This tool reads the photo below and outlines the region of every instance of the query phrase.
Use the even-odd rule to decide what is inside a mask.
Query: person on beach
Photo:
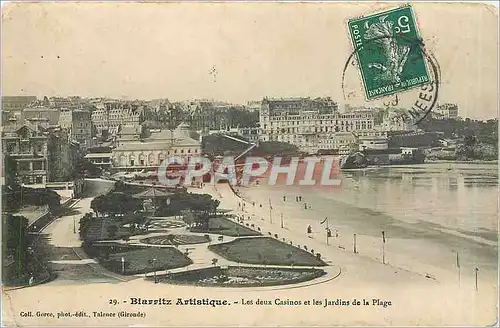
[[[286,201],[286,196],[283,196],[283,201]]]
[[[308,224],[307,230],[307,234],[311,234],[312,232],[312,227],[309,225]]]
[[[302,196],[298,196],[298,200],[301,201],[302,201]]]
[[[304,209],[308,209],[307,203],[304,203]]]

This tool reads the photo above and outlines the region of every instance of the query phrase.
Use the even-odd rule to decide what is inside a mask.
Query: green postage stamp
[[[421,40],[411,5],[406,5],[398,8],[360,18],[348,20],[349,33],[355,50],[355,54],[360,71],[367,100],[378,98],[417,87],[429,83],[430,79],[421,44]]]

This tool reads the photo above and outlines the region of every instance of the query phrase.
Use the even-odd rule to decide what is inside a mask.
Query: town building
[[[261,141],[277,141],[289,143],[297,146],[303,152],[315,153],[322,149],[340,149],[330,147],[339,147],[346,148],[346,142],[355,139],[355,135],[348,134],[352,132],[373,130],[375,120],[373,110],[362,110],[343,113],[339,113],[337,103],[328,98],[318,98],[314,99],[306,98],[264,98],[261,104],[261,109],[259,114]]]
[[[378,130],[389,131],[416,131],[418,127],[413,119],[409,114],[407,110],[402,108],[388,108],[384,109],[376,109],[376,118],[375,125]]]
[[[262,101],[248,101],[245,107],[247,111],[255,112],[260,110]]]
[[[321,153],[324,151],[329,151],[335,154],[341,155],[345,155],[349,154],[356,145],[357,141],[356,135],[352,132],[336,132],[325,135],[318,139],[318,143],[316,152]]]
[[[242,128],[237,128],[237,131],[238,135],[249,141],[253,143],[258,143],[260,136],[260,128],[254,127],[240,127]]]
[[[154,170],[166,157],[173,156],[177,156],[188,159],[191,156],[201,156],[201,142],[190,137],[189,125],[181,124],[174,130],[156,130],[148,131],[142,136],[135,137],[136,133],[130,137],[124,138],[123,133],[121,139],[117,139],[117,146],[112,151],[112,163],[113,169],[121,171],[127,171]],[[128,132],[127,136],[132,135]]]
[[[19,183],[31,184],[38,183],[45,183],[49,180],[47,178],[48,162],[47,135],[43,133],[42,129],[37,125],[26,122],[22,124],[13,124],[2,127],[2,147],[4,155],[8,155],[16,162],[16,169],[17,179]]]
[[[87,149],[87,153],[84,158],[93,164],[105,171],[110,171],[112,166],[112,158],[113,156],[112,151],[112,147],[108,145],[103,145],[94,147]]]
[[[59,125],[63,128],[69,131],[71,140],[73,140],[79,143],[81,149],[85,150],[93,145],[93,128],[91,118],[91,112],[86,110],[75,109],[71,109],[63,108],[60,113],[59,121]]]
[[[86,103],[83,99],[78,96],[71,96],[69,97],[52,97],[46,98],[45,96],[44,100],[47,104],[48,101],[48,105],[50,108],[63,109],[63,108],[70,109],[85,109],[86,105]]]
[[[219,134],[240,137],[244,139],[254,143],[258,143],[260,136],[259,131],[260,133],[260,128],[256,127],[228,127],[223,129],[217,130],[212,130],[208,131],[207,135],[214,135]]]
[[[27,107],[33,102],[37,100],[37,96],[2,96],[1,99],[2,103],[1,104],[2,111],[20,111]]]
[[[2,127],[2,143],[3,155],[8,154],[16,162],[16,169],[17,179],[19,183],[30,184],[44,184],[48,182],[63,181],[67,181],[72,178],[74,167],[73,165],[75,158],[78,154],[78,145],[71,143],[67,131],[57,127],[49,127],[47,121],[34,123],[35,119]]]
[[[228,125],[225,116],[228,108],[224,107],[216,106],[213,101],[205,100],[195,100],[184,104],[187,111],[187,121],[192,128],[197,131],[217,130],[223,127]]]
[[[60,182],[73,181],[75,169],[75,164],[80,153],[79,143],[75,142],[71,139],[69,131],[58,126],[46,129],[47,137],[47,157],[48,165],[47,176],[48,182]]]
[[[374,149],[377,150],[383,150],[388,149],[388,139],[387,135],[368,135],[366,136],[358,136],[358,140],[359,150],[361,151]]]
[[[33,107],[28,107],[23,109],[21,113],[21,121],[29,120],[35,118],[39,119],[43,118],[48,119],[49,125],[58,125],[60,116],[60,109],[45,107],[47,106],[37,106]]]
[[[100,134],[104,130],[108,131],[116,130],[121,125],[128,125],[133,126],[142,124],[144,121],[146,106],[138,101],[106,101],[97,104],[91,115],[91,119],[97,130]]]
[[[440,118],[450,118],[454,119],[458,118],[458,107],[456,104],[446,103],[441,105],[440,105],[434,110],[432,112],[433,117]]]

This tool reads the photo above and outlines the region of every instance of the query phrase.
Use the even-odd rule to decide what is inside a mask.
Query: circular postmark
[[[439,65],[434,55],[426,48],[421,38],[410,38],[397,34],[395,35],[382,35],[366,40],[362,45],[355,48],[346,61],[342,76],[342,89],[345,103],[366,107],[380,107],[388,109],[392,109],[390,119],[394,122],[410,125],[416,125],[426,118],[437,103],[440,81],[440,72]],[[422,61],[428,74],[420,77],[411,77],[406,79],[395,74],[391,75],[391,56],[395,57],[401,49],[393,46],[396,44],[403,45],[403,49],[407,49],[407,58],[400,64],[401,68],[405,65],[407,71]],[[384,65],[377,62],[359,63],[359,58],[383,58],[384,56],[389,57],[388,64]],[[378,87],[368,90],[366,84],[368,77],[379,83]],[[367,77],[366,71],[379,73]],[[384,83],[388,78],[390,82]],[[396,84],[400,89],[394,88]],[[364,65],[362,70],[360,65]]]

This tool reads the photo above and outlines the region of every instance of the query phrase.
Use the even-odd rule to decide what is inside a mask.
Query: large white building
[[[172,156],[178,156],[184,158],[201,155],[201,142],[197,140],[193,139],[189,136],[189,126],[182,124],[172,131],[166,130],[155,130],[142,136],[137,135],[137,138],[127,139],[118,139],[118,146],[112,150],[112,167],[118,170],[131,170],[154,169],[167,157]]]
[[[310,153],[314,153],[320,150],[337,150],[341,153],[347,153],[351,146],[356,143],[356,131],[373,131],[375,123],[373,111],[369,110],[339,113],[337,104],[329,98],[282,98],[276,99],[264,98],[261,104],[260,117],[261,141],[279,141],[296,145],[299,149]]]

